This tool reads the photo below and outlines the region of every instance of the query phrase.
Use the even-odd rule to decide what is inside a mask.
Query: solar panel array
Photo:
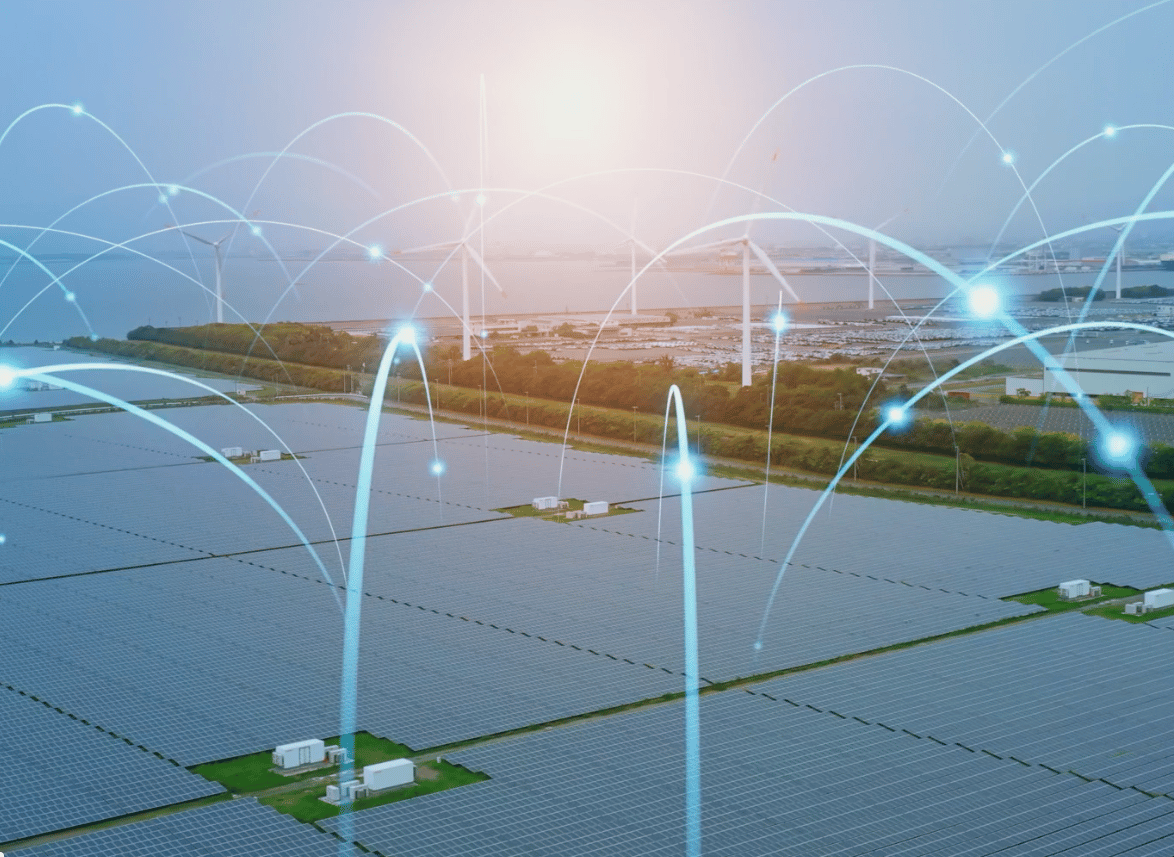
[[[817,513],[794,554],[794,563],[873,575],[919,585],[997,598],[1055,586],[1062,580],[1085,577],[1096,582],[1147,588],[1174,581],[1168,537],[1156,530],[1093,522],[1078,525],[1062,524],[970,510],[846,495],[836,496]],[[764,488],[760,486],[695,496],[696,542],[699,547],[752,554],[781,562],[819,495],[813,490],[771,486],[768,494],[765,544],[763,538]],[[658,503],[636,504],[651,513],[576,524],[655,538],[658,527]],[[659,513],[661,539],[680,544],[679,501],[667,499]]]
[[[146,373],[95,369],[61,373],[60,378],[88,386],[128,401],[210,396],[206,391],[187,382]],[[104,356],[31,347],[14,347],[5,350],[5,364],[25,368],[50,368],[62,364],[112,364],[126,361]],[[0,392],[0,410],[38,409],[50,407],[60,408],[95,404],[97,400],[67,389],[28,392],[22,386]],[[230,379],[206,377],[195,379],[217,390],[233,391],[237,383]],[[193,375],[177,368],[173,373],[186,377]],[[246,381],[241,386],[253,387]]]
[[[337,839],[248,798],[225,802],[122,826],[97,831],[20,850],[22,857],[194,857],[329,857],[338,857],[340,844]]]
[[[0,843],[224,792],[223,788],[138,748],[13,690],[0,685],[0,746],[4,746],[5,762],[0,771]]]
[[[0,482],[0,680],[185,765],[263,750],[289,740],[337,734],[341,623],[333,592],[285,524],[237,480],[178,440],[121,414],[5,432]],[[677,500],[638,503],[643,512],[566,525],[503,516],[490,510],[555,492],[563,461],[562,495],[616,502],[658,494],[661,469],[643,460],[568,451],[552,445],[438,425],[447,472],[439,485],[429,469],[433,456],[429,423],[391,415],[381,427],[369,532],[364,596],[358,727],[423,749],[675,692],[682,688],[680,527]],[[1029,832],[1090,811],[1089,829],[1137,833],[1133,810],[1165,820],[1167,804],[1132,791],[1117,814],[1100,812],[1110,787],[1052,771],[1042,765],[1157,791],[1174,788],[1174,759],[1153,748],[1167,723],[1160,663],[1139,676],[1120,666],[1149,655],[1137,641],[1166,631],[1068,615],[772,681],[795,706],[736,692],[705,703],[706,837],[732,853],[831,853],[863,840],[884,853],[956,853],[950,819],[1007,792],[1029,816],[1020,828],[990,832],[1025,850]],[[713,681],[820,661],[1039,610],[998,598],[1076,577],[1149,587],[1168,578],[1161,533],[1095,524],[1072,527],[951,509],[841,496],[817,518],[785,576],[758,655],[752,646],[781,558],[816,493],[773,487],[762,548],[762,489],[706,477],[695,500],[702,675]],[[403,846],[387,817],[410,821],[410,853],[527,853],[681,853],[679,710],[670,706],[462,753],[493,781],[360,814],[373,841]],[[310,481],[288,460],[245,469],[295,517],[340,583],[349,545],[334,546],[312,482],[342,535],[349,535],[364,411],[318,403],[259,408],[299,452]],[[275,447],[246,415],[231,407],[160,411],[214,446]],[[163,828],[125,846],[153,854],[154,839],[175,839]],[[24,783],[0,781],[0,807],[23,795]],[[92,733],[187,778],[168,763],[92,729]],[[43,814],[53,826],[66,796],[46,795]],[[891,659],[917,656],[925,670],[888,668]],[[979,664],[1013,663],[1021,684]],[[161,565],[54,580],[48,576],[154,564]],[[969,674],[962,692],[934,677]],[[153,786],[132,799],[173,802]],[[897,815],[873,809],[879,787]],[[877,707],[883,727],[850,706]],[[1060,824],[1039,839],[1059,849]],[[519,765],[502,748],[528,747]],[[824,798],[807,804],[797,781]],[[804,779],[815,768],[826,771],[827,782]],[[925,679],[905,693],[902,676]]]
[[[327,586],[226,559],[197,563],[6,587],[1,598],[6,622],[0,627],[0,659],[7,682],[186,765],[256,752],[290,740],[338,733],[342,620]],[[678,688],[679,677],[482,624],[374,597],[365,599],[361,643],[359,727],[422,748],[501,731],[657,695]]]
[[[1174,731],[1174,636],[1161,629],[1079,614],[1067,614],[961,637],[778,679],[758,687],[764,693],[945,741],[1110,782],[1118,786],[1174,796],[1174,749],[1168,742]]]
[[[680,673],[683,668],[681,562],[679,549],[663,547],[657,571],[656,542],[527,519],[446,530],[405,534],[368,540],[365,588],[368,592],[424,608],[471,617],[498,626]],[[704,550],[696,555],[702,675],[716,681],[816,661],[1037,611],[1039,607],[900,584],[892,581],[813,568],[793,569],[767,627],[774,644],[756,656],[752,646],[778,566],[739,555]],[[254,555],[253,562],[312,576],[313,568],[297,550]],[[601,525],[647,514],[608,518]]]
[[[807,857],[814,855],[1051,855],[1168,855],[1174,851],[1174,801],[941,743],[737,691],[704,698],[701,705],[702,763],[702,853]],[[490,773],[493,779],[476,785],[359,812],[354,818],[357,842],[385,854],[445,857],[515,854],[556,857],[583,855],[676,855],[684,852],[684,798],[681,706],[676,703],[572,725],[451,754],[450,761]],[[337,819],[322,824],[337,830]]]

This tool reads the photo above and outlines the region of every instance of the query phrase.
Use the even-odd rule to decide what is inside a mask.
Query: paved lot
[[[1045,432],[1065,432],[1088,438],[1095,434],[1092,424],[1082,410],[1066,407],[1045,407],[1030,405],[1010,405],[1001,404],[983,407],[951,409],[950,417],[956,422],[979,421],[1006,430],[1024,426],[1033,427]],[[1174,415],[1112,411],[1103,414],[1111,425],[1129,427],[1145,443],[1159,442],[1174,446]],[[935,410],[918,412],[922,416],[942,418],[945,412]]]

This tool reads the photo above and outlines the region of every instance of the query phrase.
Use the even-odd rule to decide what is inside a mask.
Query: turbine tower
[[[215,319],[216,323],[223,323],[223,312],[222,269],[223,259],[220,248],[223,243],[231,237],[236,232],[235,228],[216,241],[210,241],[188,232],[179,230],[184,235],[198,242],[212,247],[215,255],[215,290],[216,300]]]
[[[395,251],[392,255],[399,256],[434,251],[452,251],[459,249],[461,253],[462,305],[462,359],[466,361],[471,359],[471,327],[469,313],[468,261],[470,256],[503,297],[507,295],[487,267],[483,259],[471,245],[470,241],[467,237],[457,241],[440,243],[404,250]]]
[[[719,250],[741,246],[742,252],[742,387],[751,386],[751,376],[750,289],[750,258],[751,252],[766,267],[769,272],[786,290],[796,302],[802,302],[763,249],[749,237],[749,223],[746,232],[741,237],[713,242],[671,252],[667,256],[675,256],[692,254],[705,250]]]
[[[875,269],[875,264],[876,244],[875,240],[870,238],[869,243],[868,272],[869,287],[868,288],[868,310],[874,309],[874,294],[875,286],[877,281],[874,273]],[[874,228],[874,231],[879,231],[902,214],[909,210],[905,209],[902,211],[892,216]]]
[[[628,241],[630,249],[630,315],[634,317],[638,315],[637,305],[636,282],[636,261],[635,257],[636,241],[635,235],[636,205],[637,199],[634,195],[632,209],[631,224]]]
[[[1124,250],[1124,244],[1123,241],[1116,254],[1116,299],[1121,300],[1121,284],[1122,262],[1122,257]],[[1120,226],[1110,226],[1115,232],[1120,233],[1124,231],[1124,225]]]

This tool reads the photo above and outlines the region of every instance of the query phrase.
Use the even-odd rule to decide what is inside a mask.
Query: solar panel
[[[225,802],[55,841],[21,850],[20,854],[30,857],[95,857],[111,855],[134,857],[188,857],[196,854],[206,857],[285,857],[296,854],[300,857],[337,857],[340,853],[338,840],[248,798]]]
[[[222,788],[99,729],[0,685],[0,745],[4,746],[7,763],[0,767],[0,843],[223,792]]]
[[[974,855],[1050,853],[1147,831],[1152,841],[1167,834],[1174,819],[1174,802],[925,739],[739,692],[704,697],[701,707],[703,853],[736,853],[740,855]],[[493,843],[487,853],[615,854],[682,853],[684,819],[680,705],[666,705],[529,735],[451,754],[450,761],[491,773],[492,779],[474,786],[359,812],[354,817],[356,837],[365,847],[399,855],[458,855],[469,845],[446,831],[447,824]],[[1123,854],[1134,840],[1122,838],[1122,847],[1104,854]],[[324,828],[337,830],[338,820],[327,820]]]

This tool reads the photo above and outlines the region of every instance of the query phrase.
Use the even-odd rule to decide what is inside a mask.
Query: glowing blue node
[[[258,225],[253,225],[251,229],[253,236],[260,236],[262,231],[261,227]]]
[[[72,113],[75,115],[79,115],[83,113],[84,109],[83,105],[79,102],[77,102],[72,105]]]
[[[0,389],[5,389],[11,386],[15,380],[16,376],[15,370],[10,367],[4,365],[0,365]]]
[[[2,545],[6,543],[6,537],[4,534],[0,534],[0,545]]]
[[[89,339],[94,342],[98,341],[99,337],[96,333],[91,333]]]
[[[1004,152],[1002,156],[1002,163],[1009,165],[1014,162],[1014,155],[1010,152]]]
[[[411,327],[404,327],[398,333],[400,341],[406,344],[415,344],[417,338],[415,329]]]
[[[168,186],[168,194],[173,197],[177,196],[181,189],[176,185],[173,184]]]
[[[166,205],[168,200],[164,194],[160,194],[158,198],[158,202],[162,205]]]
[[[487,200],[485,194],[479,194],[476,198],[476,203],[480,206],[484,206]]]
[[[885,413],[887,421],[893,425],[901,425],[907,420],[907,413],[904,407],[894,405],[886,409]]]
[[[488,337],[488,331],[484,329],[482,329],[479,334],[482,339],[483,337],[483,339]]]
[[[787,326],[788,320],[785,314],[781,312],[775,314],[772,320],[772,324],[774,331],[778,334],[784,332]]]
[[[382,247],[377,244],[369,246],[368,251],[368,255],[371,260],[377,260],[382,257],[383,253]]]
[[[1132,462],[1136,452],[1136,442],[1129,436],[1121,432],[1113,432],[1103,439],[1103,449],[1110,462],[1119,465],[1124,465]]]
[[[426,292],[432,291],[434,285],[430,282],[425,282],[423,285],[423,290]]]
[[[1106,125],[1103,131],[1104,136],[1109,137],[1109,138],[1114,137],[1117,132],[1117,130],[1114,126],[1110,125]]]
[[[999,293],[991,285],[980,285],[971,288],[968,294],[968,301],[971,312],[980,318],[987,319],[993,318],[999,311],[1001,302]]]
[[[757,641],[754,643],[754,647],[755,651],[761,651],[763,647],[763,645],[761,641]]]
[[[430,469],[433,475],[437,475],[438,476],[444,473],[445,469],[444,463],[438,460],[433,462]]]
[[[75,293],[71,291],[67,291],[64,296],[65,300],[69,302],[76,302],[76,297]]]
[[[680,481],[685,482],[692,480],[696,474],[695,465],[687,458],[682,458],[677,464],[675,469],[677,477]]]

